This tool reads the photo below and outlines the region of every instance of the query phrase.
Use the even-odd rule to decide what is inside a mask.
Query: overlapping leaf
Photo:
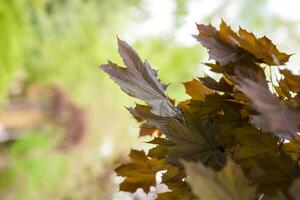
[[[206,95],[215,93],[210,89],[204,86],[202,82],[198,80],[194,79],[192,81],[186,82],[184,84],[186,91],[187,94],[192,97],[193,100],[197,100],[202,101],[205,99]]]
[[[255,81],[260,81],[261,83],[266,85],[265,74],[263,68],[258,65],[255,60],[248,55],[244,55],[238,60],[221,66],[220,63],[212,64],[206,64],[211,70],[212,71],[217,73],[221,73],[223,76],[218,83],[218,84],[208,77],[200,78],[201,81],[203,81],[204,85],[212,89],[228,93],[231,93],[234,88],[235,84],[238,80],[242,78],[246,78]]]
[[[119,54],[122,56],[123,61],[127,68],[120,67],[116,64],[109,61],[107,64],[100,66],[127,94],[145,101],[151,106],[152,112],[158,115],[165,116],[174,116],[179,114],[179,110],[174,106],[172,104],[167,97],[164,92],[166,88],[166,85],[163,85],[157,78],[157,72],[151,67],[147,61],[143,62],[135,51],[124,41],[118,39]]]
[[[255,128],[248,125],[241,128],[233,129],[237,142],[238,140],[239,145],[236,149],[233,155],[234,159],[240,162],[242,160],[261,157],[267,155],[273,155],[278,153],[278,145],[279,139],[271,133],[265,133],[260,131]]]
[[[228,84],[228,83],[224,77],[223,77],[218,81],[220,82],[218,82],[212,78],[207,76],[208,77],[204,77],[200,78],[200,79],[206,87],[207,87],[214,90],[218,91],[231,93],[233,90],[233,85]]]
[[[192,193],[189,187],[186,182],[182,182],[180,183],[176,183],[172,184],[170,183],[169,182],[168,187],[171,191],[172,192],[167,192],[158,194],[158,196],[156,200],[197,200],[197,199]]]
[[[300,160],[300,136],[298,135],[296,136],[288,142],[283,144],[283,149],[286,153],[291,155],[291,156],[294,160],[299,162]]]
[[[161,134],[158,129],[154,126],[150,124],[142,118],[137,116],[134,116],[137,122],[140,123],[139,129],[140,128],[139,132],[139,136],[141,137],[146,136],[153,136],[155,134],[156,136],[160,136]]]
[[[241,82],[240,87],[241,91],[243,91],[251,100],[256,110],[260,112],[265,120],[265,121],[272,131],[273,131],[280,137],[284,139],[288,139],[295,135],[298,131],[300,113],[295,111],[290,107],[286,104],[279,101],[276,96],[273,95],[266,86],[250,80],[246,79]]]
[[[174,143],[164,138],[159,138],[157,137],[155,138],[149,142],[148,143],[156,145],[156,146],[149,150],[148,155],[150,157],[160,159],[165,159],[168,153],[169,148],[175,145]]]
[[[214,59],[222,65],[225,65],[231,62],[234,62],[238,60],[246,53],[247,53],[255,57],[258,62],[263,62],[269,65],[282,65],[289,60],[290,55],[280,52],[272,42],[265,36],[261,38],[257,39],[253,33],[249,33],[244,29],[240,28],[237,34],[222,20],[219,31],[210,25],[202,25],[196,24],[199,32],[195,37],[202,45],[209,49],[209,53],[210,59]]]
[[[280,79],[279,85],[285,92],[286,94],[289,91],[297,93],[300,92],[300,76],[292,74],[290,70],[284,69],[286,70],[281,70],[280,72],[284,77],[281,81]]]
[[[182,122],[176,118],[164,117],[155,115],[150,112],[150,108],[146,106],[137,105],[134,109],[128,109],[134,116],[142,117],[150,123],[156,126],[174,145],[168,148],[167,159],[172,163],[178,163],[179,158],[183,158],[187,160],[197,161],[201,161],[206,164],[211,166],[218,167],[222,166],[225,160],[223,152],[219,149],[215,139],[216,134],[218,134],[218,127],[212,122],[203,123],[201,127],[202,129],[197,128],[193,123],[189,123]],[[207,134],[207,137],[204,135]]]
[[[115,170],[119,176],[125,177],[125,179],[120,185],[120,190],[124,191],[135,192],[138,188],[142,188],[145,192],[149,192],[150,186],[156,186],[156,173],[163,170],[174,170],[172,166],[168,164],[163,160],[159,160],[155,158],[149,159],[143,151],[131,150],[129,157],[130,157],[131,161],[130,163],[122,165]]]
[[[185,179],[185,175],[184,170],[182,167],[175,168],[175,167],[163,174],[162,178],[162,182],[166,184],[167,185],[169,190],[171,190],[172,191],[158,194],[158,196],[157,200],[196,200],[196,197],[192,194],[191,189],[187,183]]]
[[[286,191],[297,177],[299,177],[300,173],[298,164],[291,159],[286,153],[281,153],[276,156],[270,155],[266,155],[263,157],[256,158],[252,161],[256,163],[256,165],[251,167],[254,171],[259,169],[262,173],[256,173],[253,177],[254,181],[258,184],[259,191],[269,195],[281,190],[282,191]],[[256,166],[259,167],[256,169]]]
[[[233,61],[235,61],[239,59],[240,55],[237,49],[233,48],[232,47],[221,40],[218,34],[218,32],[213,26],[209,25],[197,24],[197,29],[198,27],[199,34],[194,36],[202,45],[208,49],[209,57],[210,59],[214,59],[215,60],[223,65],[227,64]]]
[[[249,181],[245,178],[241,169],[230,160],[228,160],[226,165],[221,171],[215,172],[212,170],[207,168],[200,163],[196,164],[194,163],[184,162],[185,169],[188,176],[187,180],[190,184],[195,195],[201,200],[207,200],[205,199],[214,200],[251,200],[254,198],[256,189],[254,186],[249,186]]]

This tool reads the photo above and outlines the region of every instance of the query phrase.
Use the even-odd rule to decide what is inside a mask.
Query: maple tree
[[[120,166],[116,169],[117,175],[125,177],[119,190],[133,192],[140,188],[147,192],[151,186],[155,186],[155,174],[164,170],[161,182],[168,186],[170,191],[158,194],[157,200],[185,199],[238,200],[265,199],[269,200],[282,199],[299,199],[300,177],[300,138],[299,134],[300,122],[300,76],[295,75],[286,69],[279,71],[281,79],[274,81],[266,75],[265,71],[285,64],[291,55],[280,52],[274,44],[267,37],[257,38],[254,34],[240,28],[236,34],[223,20],[218,31],[213,25],[197,24],[198,34],[193,36],[208,50],[209,56],[214,62],[206,64],[212,72],[222,75],[220,79],[216,80],[208,76],[194,79],[183,84],[190,99],[176,103],[165,94],[166,86],[157,77],[157,71],[153,69],[147,61],[142,61],[134,49],[124,41],[118,39],[119,52],[126,67],[121,67],[110,61],[100,67],[129,95],[144,101],[144,105],[137,104],[134,108],[128,108],[129,112],[134,116],[141,125],[140,136],[151,135],[155,138],[148,143],[156,145],[146,153],[142,151],[132,150],[130,154],[131,162]]]

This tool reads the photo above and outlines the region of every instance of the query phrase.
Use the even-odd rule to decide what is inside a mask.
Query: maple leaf
[[[233,86],[229,84],[228,83],[224,77],[223,77],[218,81],[220,82],[218,82],[212,78],[207,76],[208,77],[199,78],[203,83],[205,86],[211,89],[218,91],[231,93],[233,90]],[[195,100],[197,100],[196,98]]]
[[[157,200],[196,200],[197,198],[192,194],[191,189],[185,180],[185,173],[183,167],[179,166],[181,167],[175,168],[173,168],[162,175],[162,182],[166,184],[171,191],[163,193],[158,194]]]
[[[284,69],[285,70],[280,70],[280,72],[283,76],[284,74],[284,79],[280,80],[279,84],[280,88],[281,88],[288,91],[296,92],[296,93],[300,92],[300,77],[299,75],[295,75],[291,73],[291,71]]]
[[[299,118],[299,113],[293,111],[290,106],[282,102],[280,102],[278,98],[272,94],[266,86],[248,79],[244,79],[244,80],[240,82],[240,90],[251,100],[254,107],[257,111],[261,113],[262,117],[263,117],[270,128],[272,130],[280,137],[284,139],[288,139],[294,135],[298,132]]]
[[[285,153],[290,154],[293,159],[293,160],[298,161],[300,160],[300,136],[298,135],[297,135],[288,142],[283,144],[283,148],[284,152],[287,152]]]
[[[239,145],[236,149],[233,154],[234,159],[240,161],[246,159],[252,158],[256,158],[261,157],[267,155],[277,154],[278,152],[278,146],[279,138],[274,135],[275,134],[262,132],[255,128],[248,125],[249,126],[243,126],[243,127],[232,130],[234,132],[236,143],[240,144]]]
[[[222,106],[222,110],[223,114],[218,116],[221,132],[221,134],[218,138],[218,143],[219,143],[223,146],[229,148],[231,148],[235,146],[240,142],[238,140],[237,142],[235,130],[239,128],[244,127],[247,122],[247,120],[243,119],[243,118],[240,111],[238,107],[235,107],[230,104],[223,104]]]
[[[240,102],[233,100],[232,96],[226,95],[222,95],[215,93],[216,94],[207,95],[204,101],[196,101],[192,100],[185,102],[178,103],[180,107],[184,114],[185,122],[192,124],[199,129],[202,130],[206,122],[214,124],[214,131],[209,130],[205,130],[201,131],[205,138],[210,138],[209,140],[215,141],[221,151],[225,151],[225,148],[231,148],[234,144],[234,140],[233,129],[245,125],[245,121],[242,117],[239,110],[242,108]]]
[[[229,64],[227,63],[232,62],[238,60],[239,56],[240,56],[238,51],[225,43],[219,38],[218,31],[211,25],[209,25],[197,24],[197,28],[199,32],[199,34],[194,36],[201,44],[209,50],[208,52],[209,54],[209,59],[213,59],[220,63],[222,65]]]
[[[211,169],[205,167],[203,164],[199,163],[183,162],[187,176],[187,180],[191,187],[194,194],[201,200],[207,200],[205,199],[214,200],[252,200],[254,197],[256,189],[255,186],[250,186],[248,181],[241,170],[232,160],[228,159],[226,164],[222,170],[215,172]]]
[[[139,129],[140,127],[139,135],[140,137],[145,136],[151,136],[155,134],[156,136],[160,136],[161,134],[158,129],[154,126],[146,122],[144,122],[140,125]]]
[[[219,149],[219,145],[216,144],[215,139],[216,134],[218,134],[218,128],[213,122],[203,123],[202,122],[201,129],[197,128],[194,123],[182,123],[179,119],[170,117],[166,117],[158,116],[150,112],[150,108],[146,106],[138,105],[134,108],[129,109],[132,115],[142,117],[150,123],[157,127],[164,135],[166,135],[167,139],[174,143],[174,145],[168,148],[167,160],[172,163],[178,163],[179,158],[184,158],[188,160],[198,161],[200,160],[204,163],[211,166],[218,167],[222,166],[225,160],[223,152]]]
[[[252,177],[258,186],[258,190],[266,194],[273,194],[277,191],[284,191],[288,189],[291,185],[294,180],[300,175],[300,170],[298,164],[291,159],[288,155],[282,152],[276,156],[272,155],[266,155],[262,157],[259,157],[254,160],[255,164],[252,168],[252,170],[259,170],[262,172],[256,174]],[[258,169],[255,169],[257,165]]]
[[[237,78],[238,79],[245,79],[245,78],[249,79],[253,81],[258,81],[262,84],[267,85],[265,74],[263,70],[254,60],[247,56],[246,56],[234,63],[229,64],[230,67],[234,72],[230,74],[234,74]]]
[[[166,156],[168,152],[168,149],[174,145],[174,143],[164,138],[159,138],[157,137],[155,138],[149,142],[147,142],[151,144],[158,145],[149,150],[148,155],[150,157],[160,159],[164,159]]]
[[[168,188],[172,191],[171,192],[159,193],[156,200],[197,200],[197,198],[192,194],[190,189],[188,185],[184,182],[180,183],[168,184]]]
[[[130,163],[122,165],[116,169],[117,175],[125,177],[125,179],[120,185],[120,190],[124,191],[135,192],[138,188],[142,188],[145,192],[149,192],[150,187],[157,185],[156,178],[156,174],[161,171],[165,171],[162,177],[162,182],[168,186],[169,192],[161,193],[158,194],[158,200],[172,200],[176,199],[189,200],[195,200],[194,196],[191,194],[189,186],[183,181],[184,175],[183,169],[178,167],[167,164],[163,159],[152,158],[148,158],[143,151],[131,150],[129,157],[131,159]],[[156,143],[166,143],[166,141],[159,140],[155,139]]]
[[[206,66],[210,68],[210,72],[211,71],[215,73],[223,73],[223,70],[224,72],[222,65],[221,67],[220,63],[216,62],[218,63],[204,63],[205,65]]]
[[[293,183],[289,189],[289,195],[295,200],[300,200],[300,178],[297,178]]]
[[[223,20],[220,26],[220,28],[219,35],[222,40],[234,47],[238,46],[239,47],[245,50],[251,54],[255,56],[258,61],[262,60],[265,63],[269,65],[281,65],[288,61],[290,55],[284,54],[286,53],[279,52],[275,45],[265,36],[261,38],[257,39],[254,34],[249,32],[244,29],[240,28],[239,27],[238,34],[237,34],[232,31],[231,27],[227,25]]]
[[[240,28],[238,32],[239,36],[239,46],[245,50],[249,52],[255,56],[257,60],[261,60],[265,63],[269,65],[282,65],[286,63],[289,59],[290,55],[280,52],[279,51],[273,43],[265,36],[258,39],[255,37],[253,33],[249,33],[244,29]]]
[[[117,175],[125,177],[125,179],[120,185],[120,190],[125,191],[131,192],[135,192],[138,188],[142,188],[145,192],[149,192],[150,186],[156,186],[156,173],[163,170],[171,170],[176,167],[174,167],[168,164],[163,160],[159,160],[155,158],[150,159],[145,155],[144,151],[131,150],[129,155],[131,162],[127,164],[122,165],[115,169]]]
[[[140,127],[139,133],[139,137],[148,136],[153,136],[155,134],[156,136],[160,136],[161,134],[158,129],[154,126],[146,122],[143,118],[136,116],[134,116],[134,117],[138,123],[140,123],[139,129]]]
[[[188,117],[188,113],[190,113],[190,119],[194,118],[194,120],[196,120],[207,119],[209,115],[214,115],[218,112],[222,110],[222,106],[221,105],[223,101],[225,98],[224,96],[217,94],[219,93],[216,93],[208,95],[205,97],[205,101],[196,101],[192,99],[192,100],[184,102],[180,102],[178,106],[182,109],[180,110],[185,110],[186,116],[187,117]]]
[[[120,67],[116,64],[109,61],[107,64],[101,66],[101,69],[105,71],[125,92],[131,96],[138,98],[145,101],[151,106],[153,113],[163,116],[171,116],[180,115],[180,111],[174,106],[172,104],[164,92],[166,88],[166,85],[163,85],[157,78],[157,72],[153,69],[147,61],[143,62],[134,49],[133,49],[124,41],[118,39],[119,53],[123,60],[123,61],[127,68]]]
[[[186,93],[190,96],[191,96],[193,100],[198,100],[202,101],[204,100],[206,95],[215,93],[210,89],[204,86],[202,82],[198,80],[194,79],[191,81],[190,81],[183,83],[186,90]]]
[[[268,84],[265,80],[265,74],[263,70],[255,61],[255,60],[248,55],[243,55],[240,59],[234,62],[230,62],[225,65],[222,65],[222,67],[219,63],[213,64],[205,64],[212,69],[210,70],[214,72],[220,73],[224,76],[219,80],[219,82],[215,81],[211,78],[208,77],[202,78],[199,79],[204,83],[204,85],[211,89],[213,89],[227,93],[232,93],[232,89],[233,90],[236,83],[240,78],[246,78],[250,79],[254,81],[259,81],[265,84]]]
[[[233,32],[230,26],[229,26],[222,20],[219,31],[211,25],[202,25],[197,24],[197,28],[199,32],[195,37],[199,42],[209,50],[209,58],[215,60],[221,64],[221,65],[225,65],[231,62],[234,62],[240,59],[242,55],[249,54],[255,57],[257,62],[263,62],[269,65],[282,65],[287,62],[290,56],[284,53],[280,52],[272,42],[265,36],[261,38],[257,39],[253,33],[248,33],[245,29],[239,28],[238,33]]]

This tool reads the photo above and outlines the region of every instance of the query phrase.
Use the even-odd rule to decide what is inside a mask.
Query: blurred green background
[[[297,10],[300,4],[297,0],[256,0],[252,1],[242,0],[0,0],[0,199],[8,200],[63,199],[113,199],[117,189],[116,180],[113,170],[120,162],[124,162],[131,147],[140,149],[148,147],[143,143],[151,138],[138,138],[138,125],[123,106],[132,106],[135,101],[122,92],[98,67],[109,59],[121,64],[120,59],[117,54],[116,35],[134,46],[141,56],[149,61],[153,67],[159,70],[159,76],[164,83],[171,83],[167,93],[178,101],[187,98],[180,83],[210,72],[201,64],[207,61],[207,52],[190,36],[196,33],[195,22],[218,25],[222,18],[235,29],[239,25],[261,36],[266,35],[285,52],[295,54],[287,66],[297,73],[300,59],[300,16]]]

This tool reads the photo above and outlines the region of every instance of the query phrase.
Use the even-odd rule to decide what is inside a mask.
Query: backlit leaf
[[[240,90],[246,94],[250,99],[255,109],[260,112],[268,125],[278,136],[284,139],[289,138],[297,133],[298,129],[299,119],[300,114],[294,111],[290,106],[282,102],[280,102],[278,98],[271,93],[267,87],[263,85],[253,81],[246,79],[241,82],[240,86]]]
[[[204,46],[209,49],[209,58],[215,60],[221,64],[221,65],[225,65],[231,62],[234,62],[240,59],[244,54],[249,54],[255,57],[257,62],[263,62],[269,65],[282,65],[289,60],[290,55],[280,52],[272,42],[265,36],[261,38],[256,38],[253,33],[247,32],[245,29],[239,28],[238,33],[233,32],[230,26],[229,26],[222,21],[219,31],[210,25],[202,25],[196,24],[199,32],[195,38]]]
[[[213,92],[213,91],[203,85],[201,81],[194,79],[191,81],[185,82],[184,84],[186,91],[187,94],[192,97],[193,100],[204,100],[206,95],[214,93]]]
[[[233,130],[236,137],[236,139],[239,144],[233,155],[234,159],[240,161],[245,159],[254,158],[260,157],[266,155],[270,155],[278,153],[277,150],[279,139],[271,133],[267,133],[261,132],[255,128],[250,126],[244,126],[244,127]]]
[[[283,149],[286,153],[291,155],[291,156],[295,161],[299,161],[300,159],[300,136],[298,135],[297,135],[288,142],[283,144]]]
[[[125,191],[131,192],[135,192],[138,188],[142,188],[145,192],[149,192],[150,186],[156,186],[156,173],[163,170],[171,170],[173,167],[162,160],[159,160],[155,158],[149,159],[143,151],[131,150],[129,157],[130,157],[131,161],[130,163],[122,165],[115,170],[117,175],[125,177],[125,179],[120,185],[120,190]]]
[[[148,103],[151,107],[153,112],[158,115],[165,116],[174,116],[179,114],[179,110],[174,106],[172,104],[164,92],[166,88],[166,85],[163,85],[157,78],[157,72],[153,69],[147,61],[143,62],[136,52],[124,41],[118,39],[119,54],[122,56],[123,61],[127,68],[120,67],[117,65],[109,61],[107,64],[100,66],[125,92],[131,96],[141,99]]]
[[[212,25],[209,25],[197,24],[197,28],[199,32],[198,35],[194,36],[200,43],[210,51],[208,51],[209,55],[209,59],[213,59],[220,63],[222,64],[220,65],[224,65],[237,60],[239,59],[240,55],[237,49],[235,49],[228,45],[220,39],[218,32]]]
[[[283,76],[284,74],[284,79],[280,80],[279,84],[281,88],[283,85],[286,89],[296,93],[300,92],[300,77],[299,75],[295,75],[291,73],[291,71],[284,69],[285,70],[280,70],[280,72]]]
[[[214,200],[252,200],[254,197],[256,188],[249,185],[249,181],[245,178],[241,170],[232,160],[228,160],[227,163],[221,171],[216,172],[206,167],[200,163],[197,164],[188,162],[184,162],[185,169],[188,176],[187,180],[192,188],[192,190],[197,197],[201,200],[207,200],[205,199]]]
[[[171,163],[178,163],[179,158],[185,158],[186,160],[201,161],[206,164],[211,166],[218,167],[222,166],[225,160],[223,152],[218,148],[215,137],[218,132],[218,127],[212,122],[202,123],[201,129],[197,128],[195,124],[191,122],[187,121],[187,123],[179,121],[179,119],[167,117],[163,117],[155,115],[150,112],[150,108],[146,106],[137,105],[134,109],[128,109],[133,115],[142,117],[150,123],[157,127],[169,140],[175,144],[174,146],[170,147],[169,146],[167,158]]]
[[[126,178],[120,185],[120,190],[134,192],[137,188],[141,188],[148,192],[150,187],[156,184],[155,176],[157,172],[164,171],[161,182],[169,187],[170,192],[158,193],[158,200],[194,200],[198,199],[219,200],[278,200],[297,199],[299,186],[297,179],[300,175],[300,141],[299,137],[300,119],[300,76],[292,74],[289,70],[280,70],[282,80],[273,80],[270,74],[265,74],[266,68],[275,65],[284,65],[288,60],[290,55],[280,52],[272,42],[266,37],[258,38],[252,33],[240,28],[236,33],[223,20],[219,30],[210,25],[197,25],[199,33],[195,37],[202,45],[208,49],[209,58],[216,61],[205,64],[210,68],[211,72],[218,73],[218,79],[203,77],[184,83],[186,92],[191,98],[176,104],[165,93],[166,86],[159,81],[157,73],[147,62],[143,62],[138,55],[126,42],[118,40],[119,51],[126,68],[120,67],[110,61],[101,67],[128,95],[141,99],[147,105],[138,105],[134,108],[128,109],[140,124],[140,135],[160,136],[155,138],[148,143],[156,145],[149,150],[147,155],[142,151],[132,150],[130,154],[131,162],[121,166],[116,169],[117,174]],[[181,160],[185,160],[182,165]]]

